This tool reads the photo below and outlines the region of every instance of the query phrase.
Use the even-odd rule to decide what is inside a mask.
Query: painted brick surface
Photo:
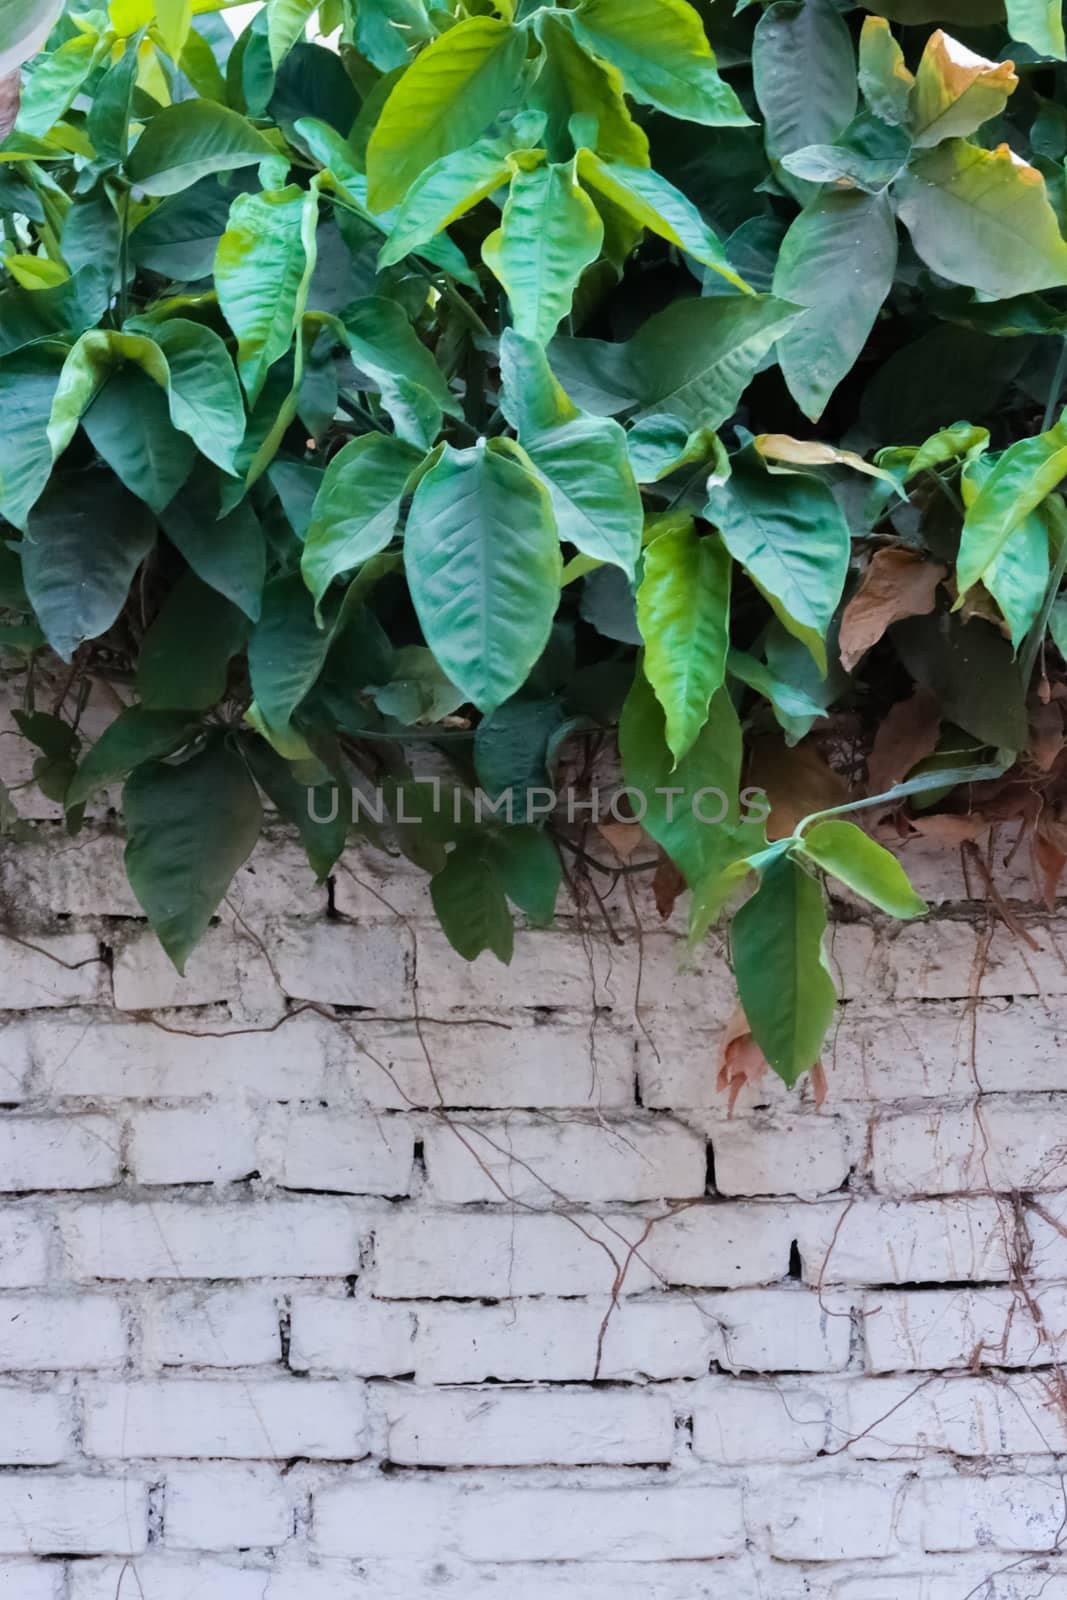
[[[42,820],[32,841],[0,852],[0,886],[8,906],[0,1016],[0,1598],[9,1600],[681,1600],[1067,1600],[1063,1460],[1067,1453],[1067,976],[1067,920],[1025,905],[1026,884],[1008,868],[997,881],[1039,948],[996,929],[982,965],[986,908],[972,903],[954,860],[913,846],[920,886],[937,908],[928,923],[893,930],[875,920],[837,925],[833,952],[849,997],[827,1061],[828,1103],[768,1079],[745,1090],[732,1117],[714,1085],[719,1041],[733,1002],[723,950],[713,940],[686,969],[682,938],[635,888],[644,944],[568,914],[552,932],[519,931],[514,965],[463,964],[443,947],[421,880],[405,865],[354,857],[338,870],[332,896],[309,883],[289,838],[269,836],[240,875],[229,907],[179,979],[143,926],[120,873],[121,839],[109,824],[87,828],[75,848]]]

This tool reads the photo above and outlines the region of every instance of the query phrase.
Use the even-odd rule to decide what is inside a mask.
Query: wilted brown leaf
[[[1039,702],[1030,708],[1030,739],[1029,752],[1034,762],[1042,772],[1049,772],[1064,749],[1063,710],[1058,702]]]
[[[941,720],[939,706],[931,693],[922,687],[917,687],[910,698],[894,705],[879,727],[868,760],[868,785],[871,793],[877,795],[888,791],[901,781],[914,766],[935,751],[940,734]]]
[[[805,739],[791,750],[778,736],[769,736],[754,743],[748,778],[752,785],[765,791],[772,809],[767,824],[767,836],[772,841],[790,836],[800,821],[811,814],[843,803],[848,797],[847,787],[842,777],[829,766],[821,753],[817,739]]]
[[[671,916],[678,898],[686,889],[686,880],[671,860],[661,852],[659,864],[654,874],[652,888],[657,910],[662,920],[666,921]]]
[[[728,1114],[732,1115],[739,1095],[746,1085],[758,1082],[769,1069],[769,1064],[752,1037],[743,1008],[739,1004],[734,1010],[727,1024],[720,1047],[717,1087],[719,1091],[728,1090]]]
[[[1031,846],[1033,861],[1041,882],[1043,899],[1049,911],[1055,910],[1059,885],[1067,860],[1067,840],[1053,836],[1040,824],[1032,835]]]
[[[624,862],[628,861],[640,844],[645,833],[640,825],[632,823],[610,823],[598,824],[598,831],[620,859]]]
[[[911,616],[924,615],[933,610],[937,586],[946,575],[947,568],[914,552],[901,549],[882,549],[872,557],[857,591],[844,611],[840,633],[841,664],[846,671],[851,671],[863,655],[878,642],[892,624]]]
[[[908,819],[912,828],[922,836],[936,842],[952,846],[956,846],[976,841],[988,831],[990,825],[987,819],[977,813],[966,816],[939,813],[928,816],[916,816]]]

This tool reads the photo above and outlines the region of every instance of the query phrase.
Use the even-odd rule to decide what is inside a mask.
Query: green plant
[[[731,924],[739,991],[756,1043],[789,1083],[816,1063],[835,998],[825,958],[823,873],[898,918],[923,912],[894,857],[840,813],[871,804],[920,824],[931,808],[1028,817],[1051,894],[1067,853],[1057,816],[1067,556],[1067,415],[1056,421],[1067,371],[1067,72],[1060,0],[777,0],[769,5],[719,0],[270,0],[235,41],[215,0],[114,0],[105,11],[68,5],[24,77],[18,120],[0,147],[5,286],[0,292],[0,647],[25,684],[19,729],[39,749],[35,779],[76,829],[93,794],[122,779],[130,882],[169,954],[181,968],[258,837],[263,796],[299,830],[315,873],[327,876],[352,832],[398,846],[428,870],[444,930],[464,956],[512,953],[512,905],[537,922],[553,916],[564,861],[584,871],[599,835],[532,811],[511,823],[482,802],[543,791],[563,752],[587,751],[616,728],[633,810],[691,890],[691,938],[698,940],[758,881]],[[43,39],[0,0],[0,76]],[[96,742],[84,739],[84,706],[103,680],[123,707]],[[412,762],[420,742],[450,765],[435,791]]]

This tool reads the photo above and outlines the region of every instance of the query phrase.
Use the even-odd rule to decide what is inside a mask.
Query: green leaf
[[[1006,0],[1009,31],[1013,39],[1029,45],[1039,54],[1054,57],[1061,60],[1067,59],[1062,7],[1062,0]]]
[[[197,455],[191,440],[173,429],[165,392],[133,364],[111,374],[80,419],[93,447],[127,487],[159,514],[187,480]]]
[[[1050,530],[1046,515],[1047,500],[1021,520],[983,572],[982,581],[1010,626],[1012,646],[1018,650],[1042,608],[1049,582],[1050,566]],[[984,455],[965,463],[959,484],[966,507],[972,506],[996,468],[994,460]]]
[[[190,100],[166,108],[154,115],[129,156],[126,164],[129,180],[148,194],[164,196],[178,193],[209,174],[244,167],[278,155],[278,149],[245,118],[234,111],[210,101]]]
[[[583,0],[571,17],[578,36],[595,54],[619,69],[627,89],[634,97],[670,115],[713,126],[747,126],[751,123],[735,93],[718,75],[714,55],[697,12],[683,0]]]
[[[253,622],[259,618],[266,563],[266,548],[262,528],[252,508],[245,502],[220,519],[217,488],[209,475],[197,474],[165,509],[160,519],[168,539],[173,543],[198,577],[241,609]]]
[[[503,965],[510,963],[513,954],[514,926],[503,888],[487,852],[480,843],[463,841],[451,852],[444,867],[431,880],[431,898],[442,928],[452,947],[466,960],[473,961],[484,951],[491,951]]]
[[[673,860],[692,888],[721,872],[729,862],[762,846],[762,828],[741,820],[739,794],[742,752],[741,727],[729,695],[724,688],[713,697],[705,723],[688,754],[676,764],[666,743],[664,712],[644,674],[638,670],[621,716],[619,739],[626,784],[630,787],[632,801],[646,830]]]
[[[739,995],[752,1035],[772,1067],[791,1086],[817,1062],[836,1007],[836,995],[823,948],[827,919],[819,884],[792,858],[783,854],[767,866],[756,894],[737,912],[732,929],[732,954]]]
[[[508,897],[535,925],[545,926],[552,923],[562,879],[562,869],[558,850],[550,838],[538,827],[516,824],[487,840],[490,859]]]
[[[61,369],[61,356],[55,346],[40,344],[0,358],[0,515],[24,532],[28,514],[44,489],[52,469],[53,456],[47,430]]]
[[[33,137],[42,137],[64,116],[81,90],[97,62],[99,41],[95,33],[81,33],[68,40],[52,53],[42,56],[30,75],[24,90],[16,127],[19,133]]]
[[[163,712],[134,706],[124,709],[105,729],[80,762],[67,790],[65,801],[68,809],[89,802],[101,789],[126,776],[138,766],[171,755],[187,743],[196,731],[196,722],[185,713]]]
[[[179,194],[164,200],[131,230],[129,243],[130,257],[135,263],[172,279],[193,281],[211,274],[220,240],[227,226],[232,197],[214,176],[209,176]]]
[[[441,158],[415,180],[397,211],[388,237],[379,255],[379,267],[383,269],[402,260],[425,245],[451,223],[509,181],[512,169],[499,141],[487,139]]]
[[[658,234],[710,267],[733,285],[747,292],[748,287],[734,270],[718,237],[706,224],[697,208],[684,194],[656,172],[646,168],[605,162],[588,149],[582,149],[578,156],[578,170],[583,180],[643,226]]]
[[[244,647],[250,625],[246,616],[232,603],[189,571],[175,584],[143,640],[136,676],[136,689],[143,705],[153,710],[206,710],[217,704],[225,695],[231,659]]]
[[[778,0],[765,11],[756,28],[751,55],[756,96],[764,118],[767,154],[776,170],[783,156],[808,146],[834,143],[853,118],[857,104],[856,63],[850,33],[833,0]],[[786,176],[783,180],[790,191],[806,198],[812,191]]]
[[[894,211],[888,195],[833,191],[819,195],[797,216],[783,242],[774,277],[774,294],[783,300],[809,308],[778,340],[778,359],[791,394],[808,417],[817,421],[835,389],[852,369],[864,347],[893,282],[897,260],[897,237]]]
[[[24,582],[35,613],[53,649],[68,662],[79,644],[107,632],[123,607],[136,570],[155,542],[155,523],[148,510],[109,473],[86,472],[55,477],[31,513],[22,550]]]
[[[264,590],[261,616],[252,631],[247,651],[252,691],[263,718],[274,730],[285,730],[293,713],[314,685],[323,668],[332,638],[331,630],[318,627],[310,596],[299,574],[273,579]]]
[[[356,364],[381,391],[382,402],[392,417],[398,434],[408,443],[425,452],[433,442],[440,427],[441,415],[462,416],[462,409],[430,351],[424,346],[399,305],[378,296],[355,301],[346,308],[342,318],[346,342]]]
[[[733,473],[728,483],[711,490],[705,514],[719,529],[730,554],[743,566],[787,630],[806,645],[824,673],[826,669],[825,637],[843,591],[852,545],[848,525],[829,488],[821,481],[803,474],[774,475],[763,468],[751,446],[733,460]]]
[[[964,623],[958,614],[941,613],[909,619],[892,627],[889,634],[900,658],[910,675],[933,695],[941,710],[943,721],[957,724],[982,744],[1007,753],[1024,749],[1028,739],[1025,700],[1020,674],[1009,644],[997,629],[979,619]]]
[[[647,136],[634,120],[626,104],[622,74],[607,61],[595,59],[582,46],[575,35],[573,13],[544,9],[537,18],[537,30],[544,49],[544,58],[528,93],[529,104],[547,114],[545,141],[554,158],[568,157],[574,148],[570,130],[573,117],[595,119],[597,126],[597,152],[607,158],[647,167],[650,155]]]
[[[368,200],[372,210],[381,212],[401,201],[412,184],[435,160],[471,145],[518,95],[526,53],[526,33],[494,17],[469,17],[450,28],[416,58],[395,85],[372,132],[367,149]]]
[[[564,713],[558,701],[515,697],[481,720],[474,733],[474,759],[478,782],[494,799],[507,789],[512,791],[515,817],[529,815],[529,790],[548,785],[549,751],[564,725]]]
[[[926,914],[930,907],[913,889],[902,866],[895,857],[854,824],[844,821],[830,820],[817,823],[803,833],[800,849],[804,856],[881,910],[896,918],[909,919]]]
[[[351,792],[343,785],[332,783],[310,786],[299,781],[290,765],[264,739],[254,738],[242,744],[242,750],[256,780],[282,818],[297,829],[310,864],[319,883],[326,879],[344,850],[351,811]]]
[[[433,37],[433,27],[429,20],[423,0],[360,0],[355,17],[355,42],[360,52],[380,71],[387,72],[406,63],[410,47],[420,45]]]
[[[155,11],[159,33],[165,49],[175,63],[179,62],[191,29],[192,17],[192,0],[155,0]]]
[[[975,54],[938,29],[928,40],[918,67],[911,99],[910,123],[916,148],[932,147],[947,138],[970,134],[1003,112],[1008,99],[1019,82],[1011,61],[993,62]]]
[[[1067,474],[1067,410],[1052,429],[1034,438],[1017,441],[1000,455],[972,505],[967,509],[957,562],[957,580],[961,596],[982,579],[1015,531]]]
[[[214,738],[199,752],[178,765],[153,764],[136,769],[125,786],[122,805],[128,832],[125,860],[130,884],[160,941],[179,972],[184,972],[187,959],[210,923],[235,874],[251,854],[259,835],[263,813],[258,793],[242,760],[222,738]]]
[[[860,40],[858,81],[860,89],[871,112],[889,125],[899,126],[907,122],[914,77],[906,65],[904,54],[885,19],[877,17],[867,17],[863,24]]]
[[[547,643],[558,599],[562,563],[549,495],[532,472],[499,445],[482,443],[462,452],[450,446],[420,482],[414,496],[405,539],[405,562],[410,590],[426,640],[449,677],[480,710],[490,712],[520,688]]]
[[[599,257],[605,229],[595,206],[577,181],[575,163],[515,171],[500,227],[484,241],[482,257],[509,294],[514,325],[519,334],[546,344],[571,309],[574,293],[583,271]]]
[[[401,504],[411,478],[422,459],[421,453],[392,436],[373,433],[351,440],[330,462],[315,500],[301,564],[304,580],[318,607],[334,579],[360,566],[388,545],[397,531]]]
[[[267,0],[267,31],[271,62],[275,72],[279,69],[295,45],[304,39],[308,22],[318,9],[319,0]]]
[[[41,50],[63,10],[63,0],[0,0],[0,76],[12,73]]]
[[[291,186],[281,191],[239,195],[232,205],[227,230],[219,244],[215,268],[215,281],[222,311],[238,339],[238,367],[243,385],[253,405],[261,393],[270,367],[288,353],[305,305],[314,259],[314,231],[317,220],[317,193]]]
[[[643,579],[637,593],[638,620],[645,643],[645,673],[666,715],[666,739],[677,764],[690,752],[708,716],[711,699],[725,681],[729,623],[731,560],[718,536],[697,537],[692,518],[686,517],[653,540],[645,552]]]
[[[554,378],[541,346],[508,328],[502,337],[500,351],[502,382],[501,408],[550,493],[559,538],[593,559],[613,563],[632,578],[641,544],[644,508],[629,460],[625,432],[614,420],[584,415],[573,405]]]
[[[1006,144],[992,151],[954,138],[915,158],[896,186],[899,212],[921,257],[940,275],[996,298],[1067,284],[1067,249],[1039,172],[1014,155]]]
[[[153,322],[149,334],[165,356],[169,371],[170,413],[175,426],[191,437],[203,455],[231,475],[235,470],[235,457],[245,433],[245,414],[240,385],[223,340],[207,326],[180,318]]]

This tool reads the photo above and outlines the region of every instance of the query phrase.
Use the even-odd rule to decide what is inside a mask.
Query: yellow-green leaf
[[[859,85],[870,111],[889,125],[901,125],[907,121],[911,91],[915,80],[906,64],[904,54],[887,21],[880,17],[866,17],[861,31],[859,62]]]
[[[925,914],[930,907],[913,889],[902,866],[896,858],[853,823],[835,818],[812,824],[802,835],[802,853],[810,860],[875,906],[896,918],[909,919]]]
[[[509,181],[512,169],[497,140],[482,140],[467,149],[443,157],[416,179],[396,213],[391,230],[379,257],[380,269],[395,264],[433,238],[451,223]]]
[[[318,9],[319,0],[268,0],[267,11],[268,40],[272,66],[277,70],[285,60],[296,43],[304,38],[308,22]]]
[[[1034,438],[1018,441],[1002,453],[966,515],[957,563],[957,581],[961,596],[982,578],[1018,528],[1067,474],[1067,411],[1052,429]]]
[[[500,227],[483,242],[483,259],[508,292],[514,326],[519,334],[546,344],[571,308],[573,295],[583,271],[599,257],[604,234],[603,222],[593,203],[578,182],[574,162],[515,171]]]
[[[992,62],[974,53],[939,28],[928,40],[919,64],[911,97],[910,123],[915,145],[920,148],[933,146],[947,138],[971,134],[987,121],[1000,115],[1019,82],[1012,61]]]
[[[751,123],[734,91],[719,76],[714,55],[697,12],[684,0],[584,0],[571,15],[579,38],[599,56],[620,70],[627,89],[635,98],[671,115],[714,126],[745,126]]]
[[[1013,38],[1032,47],[1037,53],[1067,60],[1062,7],[1062,0],[1006,0],[1009,32]]]
[[[717,534],[698,538],[692,518],[686,518],[654,539],[645,551],[643,578],[637,594],[638,623],[646,647],[645,672],[665,713],[666,738],[676,763],[687,755],[708,718],[711,698],[725,681],[732,560]]]
[[[165,49],[175,63],[179,61],[190,32],[192,20],[192,0],[156,0],[155,9],[159,33]]]

